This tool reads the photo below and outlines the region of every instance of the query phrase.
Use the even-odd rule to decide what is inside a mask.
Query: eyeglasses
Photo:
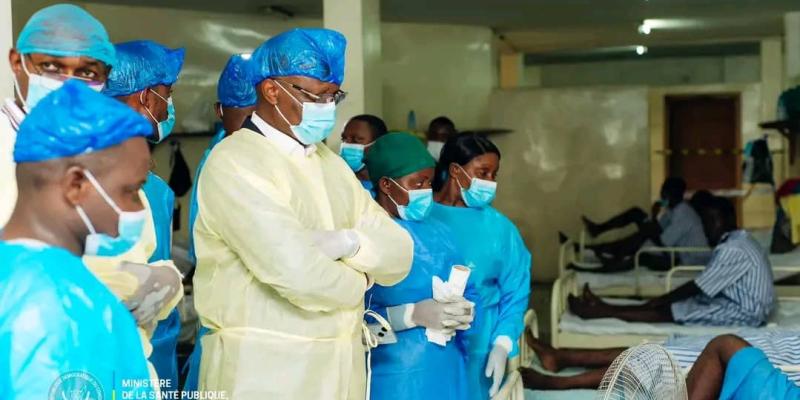
[[[312,100],[317,103],[328,103],[333,102],[338,105],[340,103],[346,98],[347,92],[339,90],[332,94],[324,94],[318,95],[311,92],[298,85],[283,80],[276,79],[275,80],[288,85],[297,90]]]

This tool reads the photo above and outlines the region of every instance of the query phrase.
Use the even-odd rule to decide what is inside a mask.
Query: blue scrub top
[[[9,242],[0,242],[0,358],[3,371],[0,375],[0,398],[7,400],[22,400],[70,397],[74,390],[83,389],[79,397],[104,398],[151,398],[152,390],[146,387],[134,388],[123,383],[129,379],[139,383],[149,382],[150,377],[135,322],[130,313],[108,289],[89,271],[78,257],[61,248]],[[53,388],[55,397],[50,396],[51,387],[60,385]]]
[[[428,399],[457,400],[464,399],[467,381],[465,344],[461,342],[461,332],[444,347],[428,342],[424,326],[396,332],[398,343],[381,345],[372,351],[371,399],[404,400]],[[414,244],[413,262],[408,276],[398,284],[387,288],[376,284],[366,293],[365,304],[386,318],[386,307],[418,302],[432,298],[432,277],[437,276],[447,282],[452,265],[464,264],[451,240],[452,234],[443,223],[433,220],[416,222],[396,220],[412,237]]]
[[[524,329],[524,314],[527,309],[530,290],[531,255],[517,229],[509,219],[492,207],[479,208],[455,207],[434,203],[429,219],[442,222],[450,228],[459,253],[465,258],[466,264],[472,269],[470,279],[474,283],[479,297],[476,305],[474,321],[466,336],[469,343],[468,355],[469,399],[487,399],[491,381],[484,374],[487,358],[497,336],[508,336],[514,345],[510,357],[518,353],[517,342]]]
[[[151,208],[156,234],[156,249],[148,261],[153,262],[171,259],[172,231],[172,219],[174,207],[175,196],[168,184],[155,174],[150,171],[143,189]],[[167,318],[158,323],[151,339],[153,351],[149,358],[155,369],[160,379],[169,380],[168,385],[162,387],[162,391],[171,391],[179,389],[177,358],[177,344],[180,331],[180,316],[176,307],[171,312]]]

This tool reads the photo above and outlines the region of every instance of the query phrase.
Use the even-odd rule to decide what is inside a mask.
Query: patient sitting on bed
[[[775,305],[775,297],[771,265],[763,249],[745,230],[737,230],[734,207],[728,199],[715,197],[702,216],[705,233],[715,247],[712,258],[705,269],[697,278],[666,294],[641,305],[610,305],[591,292],[587,285],[580,297],[570,295],[568,299],[571,311],[581,318],[616,318],[632,322],[671,322],[717,326],[760,326],[764,324]]]
[[[586,268],[575,265],[567,266],[571,269],[595,272],[616,272],[634,269],[634,256],[642,247],[683,247],[704,248],[708,247],[708,242],[703,230],[702,222],[695,205],[703,206],[702,199],[711,194],[706,191],[701,191],[696,194],[698,201],[693,198],[691,202],[684,201],[686,186],[684,179],[672,177],[664,181],[661,190],[661,199],[654,204],[650,215],[640,208],[634,207],[602,223],[591,222],[586,216],[582,217],[586,229],[594,237],[606,231],[634,224],[639,228],[632,234],[619,240],[584,246],[593,251],[601,263],[602,267]],[[655,270],[668,270],[672,265],[671,255],[663,253],[645,252],[639,256],[639,264]],[[709,252],[685,252],[676,254],[681,265],[704,265],[709,259]],[[567,237],[561,233],[559,239],[563,242]]]
[[[761,398],[778,399],[800,399],[800,387],[796,386],[797,374],[788,377],[773,365],[787,363],[793,365],[797,364],[796,347],[800,338],[797,332],[743,332],[744,338],[733,335],[722,335],[707,341],[700,353],[691,346],[683,347],[678,343],[665,345],[682,368],[688,367],[688,363],[693,364],[686,380],[690,400],[706,399],[745,400]],[[526,340],[536,353],[543,369],[553,372],[569,367],[581,367],[590,369],[585,372],[569,376],[546,375],[531,368],[519,368],[526,389],[545,390],[597,389],[608,367],[626,349],[591,350],[554,349],[538,341],[526,330]]]

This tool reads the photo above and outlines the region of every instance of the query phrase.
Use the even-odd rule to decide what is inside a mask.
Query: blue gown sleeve
[[[156,232],[156,249],[148,262],[153,262],[171,259],[172,231],[172,218],[174,207],[175,195],[170,186],[154,173],[150,172],[143,188],[148,201],[150,205]]]
[[[492,336],[492,343],[500,336],[507,336],[511,339],[513,346],[509,356],[512,357],[518,353],[518,346],[517,342],[524,329],[524,314],[527,309],[530,291],[531,269],[531,255],[517,229],[509,221],[508,248],[504,253],[508,255],[508,262],[503,268],[499,281],[501,296],[499,304],[499,312],[497,325]]]

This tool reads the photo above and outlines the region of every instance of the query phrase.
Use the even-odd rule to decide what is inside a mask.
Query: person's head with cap
[[[217,87],[218,101],[215,105],[215,111],[222,122],[227,136],[240,129],[247,116],[251,115],[255,109],[256,101],[256,93],[255,88],[249,76],[251,71],[248,64],[251,57],[250,53],[232,55],[221,73]]]
[[[250,63],[253,72],[251,78],[256,88],[258,99],[256,114],[272,127],[294,139],[302,145],[311,145],[321,142],[329,136],[335,124],[335,115],[336,105],[345,98],[345,93],[339,89],[344,77],[344,69],[346,40],[344,36],[336,31],[325,29],[293,29],[271,38],[258,47],[253,54]]]
[[[150,140],[157,143],[164,140],[173,130],[175,123],[175,111],[172,101],[172,86],[177,80],[183,65],[185,53],[184,48],[170,49],[153,41],[145,40],[138,40],[115,45],[118,63],[111,72],[103,93],[109,96],[115,97],[124,102],[151,121],[153,128],[153,135]]]
[[[101,90],[112,67],[116,65],[115,50],[103,25],[85,10],[72,4],[58,4],[41,9],[31,16],[20,32],[15,47],[9,51],[9,61],[15,82],[15,91],[17,104],[29,111],[45,96],[62,85],[65,80],[73,78],[83,81],[97,91]]]
[[[88,252],[91,246],[112,245],[118,248],[139,237],[146,213],[137,192],[145,182],[149,168],[150,158],[145,137],[151,134],[152,128],[147,120],[120,102],[96,92],[79,82],[70,79],[60,88],[43,98],[21,124],[16,138],[13,156],[17,166],[16,172],[19,196],[12,216],[2,233],[2,239],[28,238],[65,248],[77,255]]]
[[[406,220],[421,220],[428,216],[433,203],[432,184],[435,162],[423,144],[417,137],[405,132],[392,132],[377,139],[365,159],[365,163],[371,180],[377,189],[376,201],[391,215]]]

